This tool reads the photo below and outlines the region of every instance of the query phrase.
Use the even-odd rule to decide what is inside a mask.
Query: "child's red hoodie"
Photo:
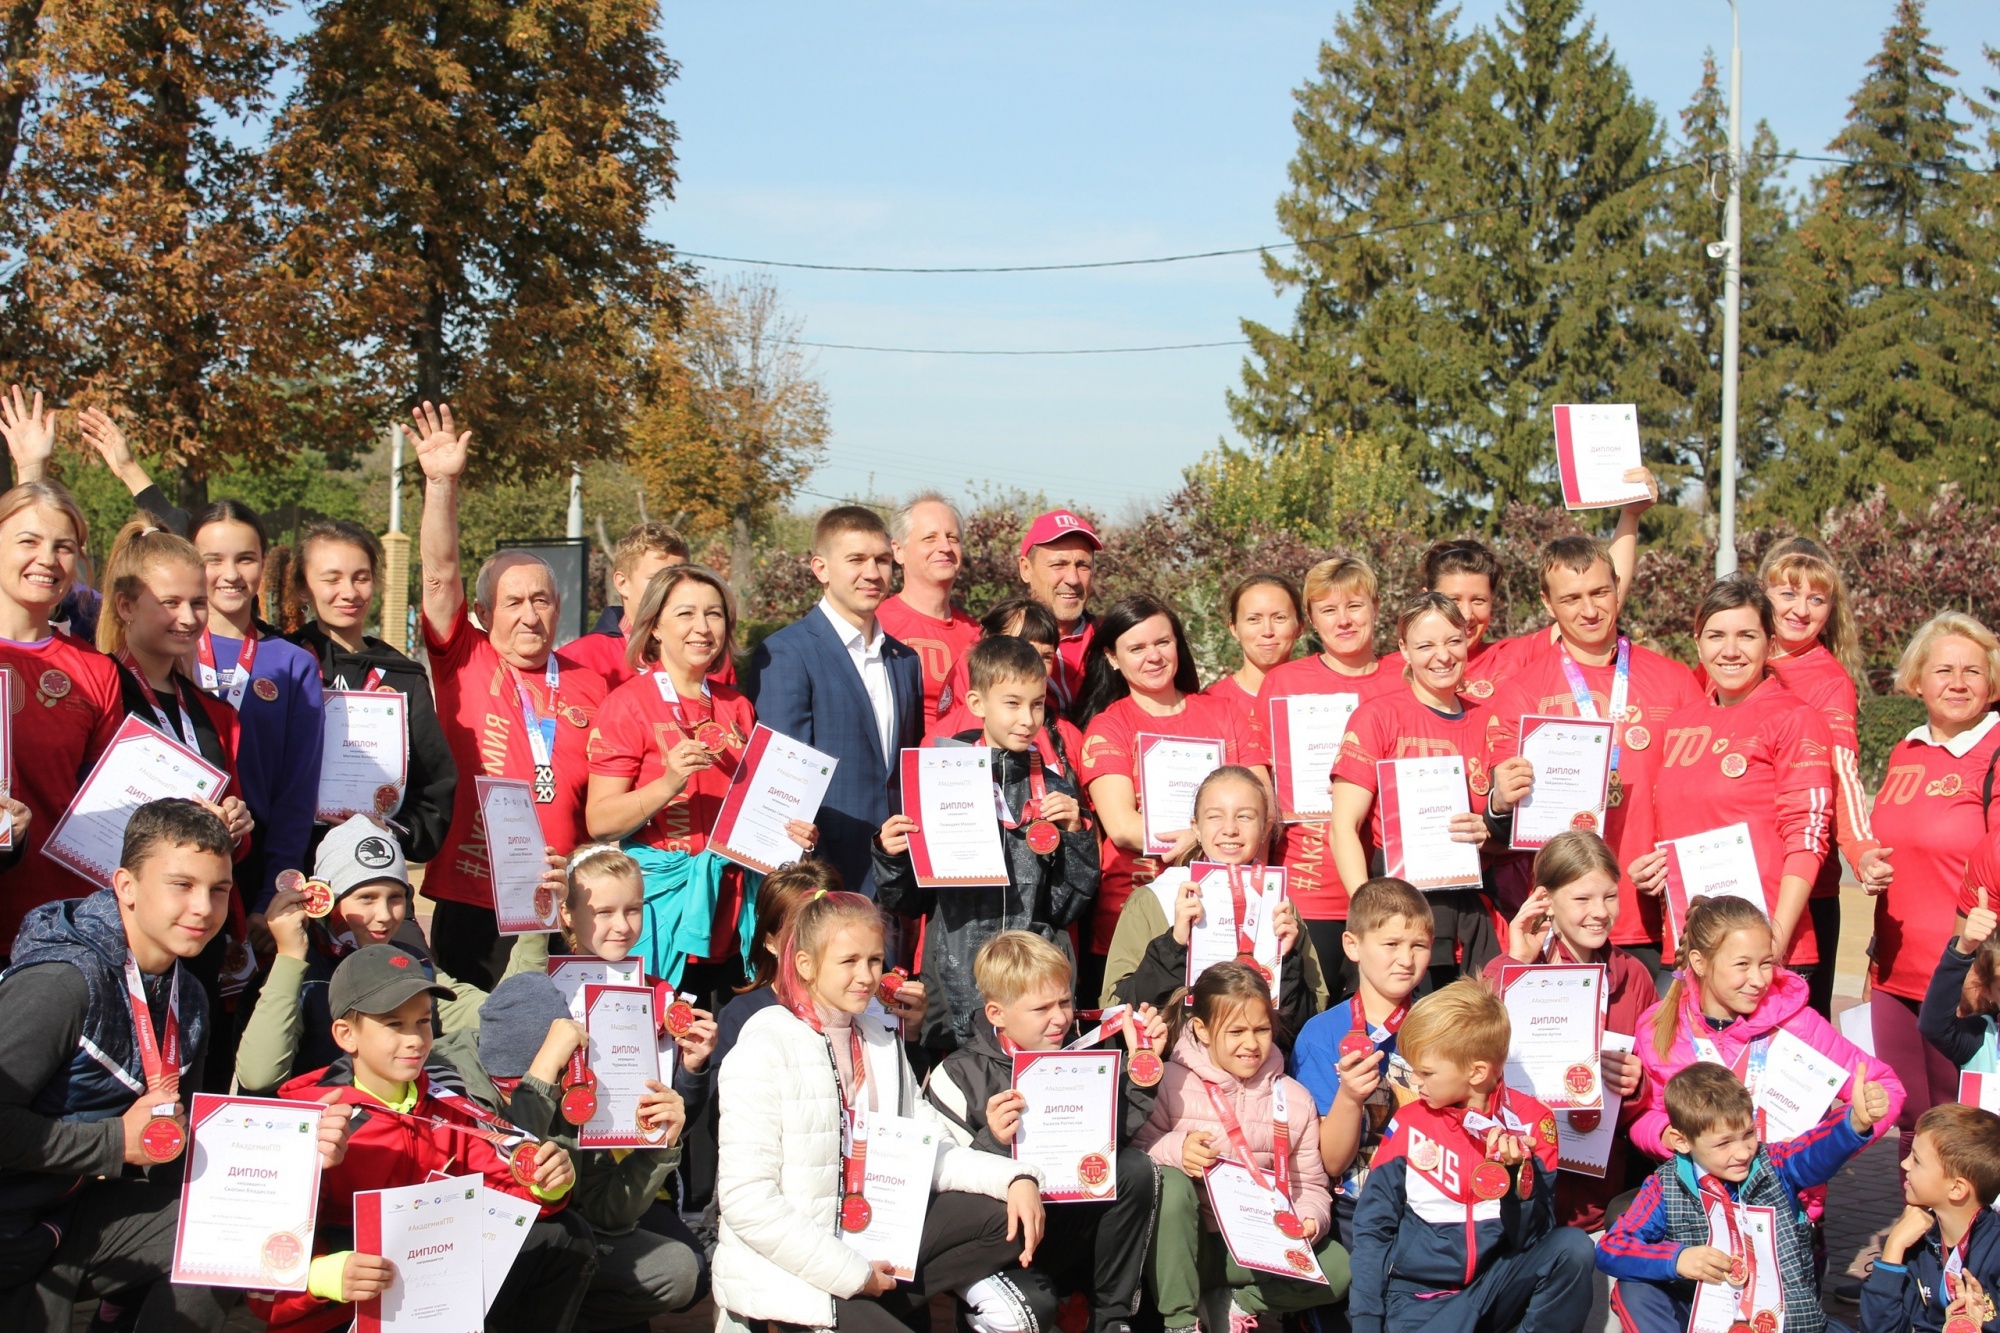
[[[350,1064],[344,1060],[333,1066],[294,1078],[278,1089],[284,1099],[357,1106],[342,1164],[322,1172],[315,1253],[338,1252],[322,1243],[329,1227],[352,1233],[354,1193],[419,1184],[433,1176],[480,1175],[489,1188],[542,1204],[543,1218],[562,1210],[565,1199],[545,1199],[515,1179],[506,1154],[493,1136],[533,1143],[519,1131],[458,1094],[433,1083],[427,1074],[419,1074],[408,1110],[392,1110],[371,1093],[354,1086]],[[351,1306],[301,1292],[251,1297],[252,1311],[266,1319],[272,1333],[318,1333],[348,1324],[355,1316]]]

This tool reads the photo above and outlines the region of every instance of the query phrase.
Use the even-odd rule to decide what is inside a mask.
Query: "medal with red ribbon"
[[[1968,1225],[1966,1233],[1956,1245],[1943,1248],[1943,1286],[1947,1308],[1963,1299],[1966,1304],[1958,1314],[1948,1316],[1943,1327],[1943,1333],[1978,1333],[1995,1315],[1995,1304],[1992,1296],[1982,1293],[1974,1297],[1965,1288],[1965,1260],[1973,1226]]]
[[[1741,1220],[1738,1203],[1719,1179],[1704,1173],[1699,1183],[1699,1194],[1704,1206],[1719,1206],[1724,1220],[1728,1261],[1726,1280],[1729,1285],[1738,1289],[1736,1318],[1730,1324],[1730,1333],[1755,1333],[1761,1316],[1753,1311],[1756,1265],[1754,1251]]]
[[[1255,957],[1255,941],[1258,927],[1257,912],[1263,905],[1262,895],[1266,879],[1266,866],[1260,862],[1253,866],[1227,865],[1226,870],[1237,940],[1237,961],[1249,965],[1262,977],[1268,987],[1273,980],[1272,972]],[[1248,892],[1253,884],[1259,895],[1253,899]]]
[[[673,713],[676,725],[683,735],[698,742],[711,752],[719,754],[726,750],[727,732],[715,717],[713,699],[706,679],[701,686],[702,697],[707,707],[707,714],[695,716],[692,723],[684,710],[682,697],[666,671],[655,671],[653,678],[663,700]]]
[[[852,1086],[841,1086],[836,1064],[836,1080],[842,1100],[847,1142],[843,1156],[842,1195],[839,1207],[839,1225],[844,1232],[857,1233],[866,1230],[872,1219],[872,1207],[865,1195],[865,1165],[867,1141],[866,1112],[858,1100],[867,1080],[867,1069],[862,1039],[858,1027],[850,1023],[848,1030]],[[793,1006],[794,1014],[824,1037],[824,1026],[811,1003]]]
[[[1273,1168],[1268,1178],[1257,1166],[1244,1130],[1227,1096],[1215,1084],[1202,1081],[1237,1158],[1246,1168],[1255,1182],[1273,1196],[1273,1221],[1287,1238],[1300,1239],[1305,1235],[1305,1226],[1293,1207],[1290,1191],[1290,1136],[1285,1079],[1281,1074],[1272,1084],[1272,1108]]]
[[[1464,1128],[1481,1143],[1483,1158],[1472,1171],[1470,1181],[1472,1193],[1483,1202],[1497,1200],[1507,1193],[1513,1178],[1508,1167],[1495,1156],[1503,1137],[1511,1137],[1520,1143],[1524,1136],[1502,1118],[1509,1115],[1505,1105],[1505,1088],[1503,1083],[1496,1086],[1489,1103],[1497,1116],[1489,1116],[1468,1108],[1463,1115]],[[1532,1191],[1532,1167],[1525,1159],[1521,1164],[1524,1198]],[[1485,1141],[1485,1133],[1490,1129],[1500,1130],[1489,1146]]]
[[[175,963],[161,1035],[156,1041],[151,1014],[137,960],[128,952],[124,966],[125,985],[145,1086],[142,1096],[149,1100],[150,1116],[140,1135],[141,1150],[151,1163],[162,1164],[178,1158],[184,1149],[187,1134],[176,1118],[180,1110],[178,1085],[180,1047],[178,1014],[179,964]]]
[[[127,648],[118,651],[117,660],[127,668],[137,683],[151,711],[155,727],[164,735],[170,734],[176,737],[191,751],[200,753],[199,741],[188,709],[176,698],[176,709],[170,714],[152,685]]]
[[[1382,1042],[1395,1035],[1409,1012],[1410,1004],[1407,1000],[1397,1005],[1386,1017],[1381,1027],[1381,1035],[1376,1035],[1367,1021],[1361,998],[1357,993],[1352,1002],[1352,1029],[1341,1041],[1338,1048],[1339,1056],[1343,1058],[1356,1053],[1369,1053],[1378,1050]]]
[[[217,668],[212,631],[204,629],[197,643],[197,667],[198,683],[202,689],[222,699],[234,710],[240,711],[244,694],[250,682],[258,645],[258,635],[254,624],[248,628],[242,641],[237,663],[225,683]]]
[[[580,1046],[571,1055],[562,1077],[560,1109],[564,1119],[574,1126],[582,1127],[595,1116],[598,1104],[596,1090],[597,1078],[587,1065],[587,1048]]]
[[[524,1188],[532,1188],[536,1183],[538,1139],[469,1098],[426,1080],[425,1095],[454,1106],[479,1123],[483,1128],[462,1126],[436,1117],[418,1117],[391,1110],[388,1114],[403,1115],[412,1120],[426,1120],[434,1126],[464,1131],[488,1143],[506,1160],[511,1177]]]
[[[1136,1086],[1150,1088],[1161,1082],[1164,1072],[1164,1063],[1154,1050],[1149,1031],[1132,1006],[1121,1005],[1099,1011],[1079,1011],[1078,1018],[1085,1021],[1093,1017],[1099,1018],[1097,1025],[1068,1044],[1065,1049],[1076,1050],[1094,1046],[1107,1036],[1117,1036],[1129,1029],[1137,1046],[1128,1063],[1127,1075]]]
[[[1060,846],[1060,833],[1054,823],[1040,816],[1041,808],[1046,796],[1046,784],[1043,758],[1038,748],[1030,747],[1028,754],[1028,778],[1030,797],[1018,819],[1001,816],[1002,825],[1011,830],[1027,824],[1025,839],[1030,849],[1037,855],[1049,855]],[[1004,808],[1004,796],[999,803]]]
[[[697,1020],[693,995],[682,993],[674,996],[666,1008],[663,1021],[667,1032],[676,1039],[687,1036]]]

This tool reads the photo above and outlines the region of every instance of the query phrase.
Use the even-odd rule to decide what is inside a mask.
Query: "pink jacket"
[[[1181,1170],[1184,1141],[1191,1131],[1207,1131],[1224,1157],[1238,1157],[1203,1083],[1213,1084],[1230,1105],[1240,1124],[1258,1170],[1268,1173],[1273,1169],[1272,1089],[1280,1079],[1285,1084],[1290,1142],[1289,1182],[1293,1207],[1299,1218],[1317,1221],[1316,1237],[1327,1237],[1331,1223],[1330,1189],[1319,1151],[1319,1118],[1313,1096],[1303,1085],[1283,1075],[1284,1059],[1275,1044],[1255,1076],[1245,1084],[1217,1067],[1190,1030],[1183,1030],[1167,1063],[1151,1117],[1139,1132],[1135,1143],[1164,1167]],[[1213,1224],[1205,1194],[1202,1215],[1212,1228]]]
[[[1712,1034],[1721,1058],[1732,1065],[1755,1039],[1782,1029],[1850,1070],[1860,1061],[1866,1061],[1870,1079],[1883,1085],[1890,1102],[1889,1112],[1873,1128],[1876,1139],[1894,1130],[1906,1093],[1892,1067],[1853,1046],[1825,1019],[1807,1005],[1808,984],[1794,972],[1780,966],[1775,972],[1772,984],[1753,1013]],[[1646,1071],[1641,1091],[1643,1110],[1630,1129],[1631,1141],[1643,1152],[1663,1159],[1672,1155],[1662,1139],[1666,1127],[1665,1086],[1671,1076],[1696,1060],[1684,1022],[1679,1025],[1668,1057],[1660,1057],[1654,1040],[1654,1023],[1665,999],[1646,1009],[1639,1021],[1636,1048]],[[1814,1190],[1807,1210],[1817,1217],[1822,1191]],[[1839,1094],[1844,1099],[1851,1095],[1852,1075]]]

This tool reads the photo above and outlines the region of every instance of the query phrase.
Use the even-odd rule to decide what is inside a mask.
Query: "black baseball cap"
[[[352,1012],[373,1015],[391,1013],[410,998],[427,992],[447,1000],[457,998],[454,991],[436,982],[416,956],[392,944],[375,944],[359,949],[338,964],[328,985],[329,1010],[336,1019]]]

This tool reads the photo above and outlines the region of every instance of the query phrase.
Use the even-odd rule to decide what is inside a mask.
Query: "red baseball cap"
[[[1020,548],[1021,557],[1027,557],[1032,548],[1068,536],[1080,536],[1094,549],[1102,549],[1104,543],[1088,522],[1069,509],[1055,509],[1041,514],[1032,521],[1023,537]]]

